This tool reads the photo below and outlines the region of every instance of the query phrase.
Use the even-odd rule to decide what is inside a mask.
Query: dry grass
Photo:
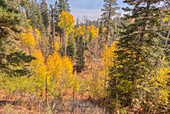
[[[43,98],[40,98],[32,95],[24,94],[26,95],[20,94],[5,94],[2,92],[0,92],[0,114],[74,114],[107,114],[105,108],[102,108],[95,104],[87,100],[80,99],[76,99],[73,105],[73,101],[71,100],[60,101],[58,100],[52,99],[48,100],[48,105],[46,108],[45,101]]]

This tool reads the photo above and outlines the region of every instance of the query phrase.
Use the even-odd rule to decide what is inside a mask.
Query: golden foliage
[[[75,36],[83,36],[85,32],[85,27],[84,26],[80,26],[76,28],[76,31]]]
[[[56,40],[55,45],[55,50],[58,51],[60,47],[59,48],[59,44]]]
[[[168,86],[168,81],[169,77],[168,73],[170,73],[170,67],[164,67],[166,66],[162,64],[160,69],[159,70],[155,70],[157,71],[157,75],[153,77],[150,81],[152,84],[151,86],[153,87],[153,92],[154,90],[156,97],[157,95],[157,102],[158,102],[163,105],[167,105],[168,103],[169,94],[169,90],[170,88]],[[168,64],[168,63],[164,61],[164,64]]]
[[[33,52],[32,57],[33,55],[36,59],[37,60],[33,60],[31,63],[31,68],[32,74],[38,78],[40,80],[38,81],[45,82],[45,79],[47,75],[48,81],[47,79],[48,83],[50,82],[50,78],[48,73],[46,65],[44,64],[45,60],[41,51],[42,50],[33,50]]]
[[[65,87],[63,88],[71,86],[70,84],[71,84],[72,79],[73,75],[72,74],[73,70],[73,66],[70,59],[67,57],[63,57],[63,58],[56,52],[54,52],[54,54],[49,56],[47,59],[47,69],[52,79],[56,80],[57,85],[60,86],[58,85]]]
[[[113,62],[116,57],[117,59],[117,54],[114,52],[117,50],[116,45],[118,42],[119,41],[114,41],[109,49],[107,45],[106,45],[102,54],[102,57],[105,62],[106,60],[106,66],[108,67],[112,67],[114,65]]]
[[[60,16],[59,14],[59,18],[60,22],[58,24],[59,27],[63,28],[66,32],[66,34],[68,34],[72,32],[73,30],[75,20],[74,20],[72,15],[67,12],[63,11],[62,11]]]
[[[165,22],[169,21],[170,17],[170,16],[163,18],[162,21]]]
[[[28,23],[32,20],[28,19],[27,22]]]
[[[28,46],[29,47],[32,49],[34,48],[35,44],[35,40],[33,35],[33,31],[31,27],[30,28],[27,32],[28,33],[21,33],[21,37],[20,40],[22,45],[26,47]]]
[[[42,54],[41,50],[34,50],[33,55],[36,59],[37,60],[34,60],[30,63],[34,66],[39,66],[44,65],[44,58]]]
[[[118,62],[114,62],[117,57],[116,53],[115,52],[117,49],[116,45],[118,42],[119,41],[114,41],[116,42],[113,42],[110,48],[107,46],[106,45],[101,55],[102,56],[102,60],[100,60],[94,61],[96,60],[89,61],[90,63],[90,68],[91,70],[87,77],[86,81],[88,85],[88,89],[90,89],[90,93],[88,93],[92,96],[97,97],[106,97],[107,95],[106,89],[108,86],[107,82],[105,81],[108,80],[109,80],[108,73],[109,73],[109,69],[113,66],[114,66],[118,65],[116,63]]]
[[[98,38],[99,32],[99,28],[95,28],[95,26],[93,24],[91,27],[91,32],[92,38]]]
[[[95,28],[95,26],[93,25],[91,26],[87,26],[87,28],[85,32],[86,34],[86,38],[84,35],[83,40],[84,43],[88,41],[89,41],[90,36],[92,38],[98,38],[99,36],[99,28]]]

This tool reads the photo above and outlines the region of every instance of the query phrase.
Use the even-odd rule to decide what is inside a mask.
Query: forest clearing
[[[170,47],[170,0],[98,0],[100,1],[87,0],[0,0],[0,114],[170,114],[170,108],[169,100],[170,96]]]

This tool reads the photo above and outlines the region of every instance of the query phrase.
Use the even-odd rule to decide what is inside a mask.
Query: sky
[[[101,10],[103,7],[104,2],[103,1],[105,0],[69,0],[71,12],[70,12],[74,17],[74,19],[79,18],[82,22],[85,15],[86,17],[87,18],[91,20],[95,20],[100,17],[101,13],[102,13]],[[119,5],[119,7],[123,7],[126,5],[123,2],[123,0],[117,0],[117,2]],[[50,4],[54,4],[56,0],[47,0],[47,3]],[[124,13],[123,12],[121,9],[117,11],[120,13]]]

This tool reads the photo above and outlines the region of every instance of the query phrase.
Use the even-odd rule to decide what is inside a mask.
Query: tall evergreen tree
[[[41,31],[42,35],[45,36],[45,26],[43,22],[43,17],[42,17],[39,4],[37,3],[36,11],[34,12],[37,12],[38,20],[38,24],[37,28]]]
[[[161,47],[160,37],[159,33],[163,33],[163,29],[160,22],[158,21],[161,17],[160,8],[155,4],[157,4],[162,0],[124,0],[124,4],[125,3],[134,7],[127,8],[123,8],[125,12],[126,11],[132,12],[127,14],[123,17],[123,20],[130,20],[134,19],[136,20],[132,23],[128,24],[129,25],[122,24],[123,32],[120,32],[121,36],[118,46],[119,46],[118,57],[118,61],[120,61],[119,68],[118,67],[119,77],[119,88],[116,87],[117,90],[118,88],[119,96],[119,100],[121,100],[123,104],[130,105],[134,104],[132,101],[135,99],[142,101],[142,99],[146,99],[149,102],[153,102],[148,100],[148,98],[152,98],[151,94],[153,94],[152,91],[149,91],[151,87],[149,85],[149,80],[155,76],[157,68],[158,69],[159,69],[163,55],[164,55],[163,50]],[[114,87],[115,89],[115,79],[116,80],[113,74],[111,76],[110,87],[112,92]],[[116,74],[116,73],[112,68],[111,72]]]
[[[50,8],[52,9],[50,10],[51,16],[51,31],[53,42],[53,47],[55,47],[55,23],[57,23],[57,21],[56,17],[58,17],[59,13],[57,5],[58,4],[56,0],[54,7],[51,3]]]
[[[117,1],[118,0],[104,0],[104,9],[102,9],[103,13],[102,16],[102,20],[104,20],[105,25],[107,29],[107,34],[105,42],[106,45],[108,42],[108,40],[110,36],[110,26],[113,15],[114,17],[117,13],[116,12],[116,10],[120,8],[116,6],[118,6]]]
[[[67,51],[67,55],[74,60],[76,57],[76,46],[75,39],[73,38],[69,38],[68,41]]]
[[[30,23],[33,28],[36,28],[40,30],[42,34],[45,32],[45,27],[43,23],[43,19],[41,15],[40,8],[40,7],[36,0],[32,1],[34,0],[32,0],[30,4],[24,4],[24,7],[26,11],[26,15],[27,19],[30,19],[31,20]]]
[[[47,36],[49,36],[50,22],[50,17],[48,11],[48,6],[46,0],[42,0],[40,7],[40,9],[43,20],[44,26],[45,24],[46,32]]]
[[[34,58],[32,56],[28,56],[20,50],[16,49],[16,40],[18,40],[16,36],[17,36],[18,33],[20,33],[20,27],[22,22],[21,17],[21,13],[16,6],[16,8],[15,8],[10,5],[10,2],[6,2],[5,0],[0,0],[0,38],[0,72],[4,72],[8,74],[9,75],[15,75],[13,76],[20,75],[25,75],[29,72],[28,71],[26,68],[26,63],[30,63]],[[15,34],[17,35],[14,35]]]
[[[58,7],[60,15],[62,11],[65,11],[69,13],[71,11],[70,8],[68,1],[69,0],[59,0]]]
[[[79,37],[77,40],[77,62],[76,69],[78,72],[82,71],[85,67],[85,56],[84,52],[85,50],[83,46],[83,37]]]

